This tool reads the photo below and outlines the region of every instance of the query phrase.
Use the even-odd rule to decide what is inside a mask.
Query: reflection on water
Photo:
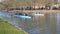
[[[60,34],[60,13],[44,13],[43,12],[44,16],[41,16],[31,15],[32,18],[31,19],[19,18],[11,16],[13,14],[3,12],[1,13],[0,11],[0,17],[4,19],[5,20],[6,20],[12,24],[17,26],[21,28],[30,34]],[[8,16],[10,16],[11,17],[6,17]],[[3,16],[4,14],[5,16]],[[7,15],[7,16],[6,16],[6,15]]]
[[[57,21],[56,25],[57,27],[56,26],[57,30],[57,34],[60,34],[60,13],[58,13],[57,16]]]

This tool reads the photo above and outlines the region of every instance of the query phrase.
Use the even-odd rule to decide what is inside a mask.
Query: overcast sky
[[[0,0],[0,2],[3,2],[3,0]]]
[[[56,0],[59,2],[60,2],[60,0]]]
[[[0,2],[3,2],[5,0],[0,0]],[[60,2],[60,0],[56,0],[59,2]]]

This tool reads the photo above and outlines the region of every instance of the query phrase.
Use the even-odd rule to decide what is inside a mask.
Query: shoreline
[[[12,10],[10,11],[2,10],[0,11],[7,12],[17,12],[28,13],[40,12],[41,13],[60,13],[60,10]]]

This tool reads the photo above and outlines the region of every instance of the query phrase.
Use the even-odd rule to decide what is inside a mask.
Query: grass
[[[1,18],[0,21],[0,34],[27,34],[25,31],[21,30],[10,24],[6,21],[3,21]]]

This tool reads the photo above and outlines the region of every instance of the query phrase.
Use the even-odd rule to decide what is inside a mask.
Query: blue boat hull
[[[24,18],[30,19],[31,17],[30,16],[18,15],[14,15],[15,17]]]

